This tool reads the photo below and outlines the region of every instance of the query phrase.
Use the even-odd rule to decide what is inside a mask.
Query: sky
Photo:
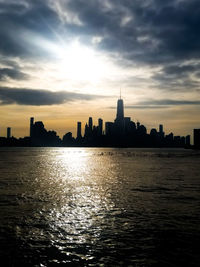
[[[36,121],[42,120],[48,130],[55,129],[61,138],[65,133],[71,131],[75,137],[77,121],[85,123],[91,115],[95,124],[100,117],[105,121],[113,121],[116,116],[116,104],[121,89],[125,107],[125,116],[131,117],[134,122],[139,121],[147,127],[148,133],[151,128],[158,128],[158,124],[163,124],[165,133],[172,132],[176,135],[183,135],[192,134],[193,128],[200,128],[200,85],[200,0],[68,0],[0,0],[0,136],[6,136],[6,127],[12,127],[12,134],[16,137],[21,137],[29,135],[29,118],[34,117]]]

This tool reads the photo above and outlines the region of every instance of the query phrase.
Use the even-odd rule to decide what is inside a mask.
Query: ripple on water
[[[200,153],[189,150],[146,149],[58,148],[16,148],[10,149],[2,148],[0,152],[0,214],[0,256],[7,262],[5,266],[182,266],[186,263],[190,266],[199,266],[198,240],[200,231],[199,220],[200,173],[199,160]]]

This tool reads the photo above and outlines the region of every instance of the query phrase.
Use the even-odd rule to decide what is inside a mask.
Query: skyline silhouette
[[[163,123],[159,125],[159,130],[152,128],[148,134],[147,132],[147,128],[138,121],[136,122],[132,121],[130,117],[124,117],[124,103],[120,93],[120,97],[117,101],[116,117],[113,122],[107,121],[105,123],[105,127],[103,128],[103,118],[98,118],[98,125],[93,125],[93,118],[89,116],[88,123],[87,122],[84,127],[84,131],[82,133],[82,124],[79,120],[77,123],[77,134],[74,138],[71,132],[67,132],[61,139],[54,130],[47,131],[42,121],[38,121],[34,122],[34,117],[30,117],[30,136],[18,139],[13,137],[11,134],[11,127],[7,127],[7,138],[0,137],[0,146],[73,146],[105,147],[177,147],[192,148],[190,135],[184,136],[175,136],[172,132],[167,135],[164,131]],[[200,148],[200,129],[194,129],[194,148]]]

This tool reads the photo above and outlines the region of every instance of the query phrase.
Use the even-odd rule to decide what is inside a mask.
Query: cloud
[[[176,100],[166,99],[162,99],[160,100],[153,100],[141,101],[140,104],[145,104],[143,105],[147,104],[150,105],[148,104],[155,105],[200,105],[200,101],[198,100]]]
[[[76,0],[78,1],[68,0],[63,8],[63,12],[69,11],[75,14],[81,22],[81,26],[73,25],[72,29],[67,23],[66,27],[77,35],[78,34],[83,41],[93,40],[93,36],[100,36],[100,41],[95,44],[96,48],[111,54],[114,61],[123,67],[148,66],[160,67],[160,71],[151,77],[157,83],[157,87],[162,89],[183,91],[195,89],[199,88],[198,73],[196,77],[189,75],[200,70],[200,55],[199,51],[200,43],[200,2],[197,0],[186,1],[188,0],[168,0],[164,1],[158,0],[129,1],[103,0],[92,1]]]
[[[45,54],[45,50],[40,50],[34,42],[30,42],[31,35],[41,36],[48,39],[54,40],[56,39],[56,35],[54,31],[58,27],[59,23],[58,15],[54,10],[50,8],[47,1],[43,2],[43,1],[36,0],[34,1],[4,1],[0,3],[0,39],[3,40],[0,44],[0,53],[3,55],[19,57],[24,57],[28,58],[35,57],[48,56]]]
[[[0,49],[5,53],[18,54],[33,53],[31,47],[26,47],[22,40],[14,37],[20,36],[24,32],[32,32],[44,37],[54,40],[57,38],[57,34],[66,33],[73,36],[79,36],[83,41],[88,42],[95,36],[101,37],[101,41],[96,44],[99,49],[117,53],[125,59],[151,64],[156,64],[170,62],[177,60],[196,58],[200,58],[199,52],[200,38],[200,19],[199,15],[200,11],[200,2],[196,0],[187,1],[167,0],[163,1],[155,0],[132,1],[108,0],[76,0],[58,1],[55,5],[54,1],[42,1],[36,0],[31,2],[25,1],[5,1],[0,4],[1,15],[0,20],[0,35],[5,42],[1,42]],[[80,23],[74,23],[75,18]],[[71,21],[68,17],[72,17]]]
[[[130,105],[126,106],[126,109],[143,109],[141,110],[148,109],[165,109],[169,108],[169,106],[163,105]]]
[[[76,13],[83,25],[81,28],[83,32],[93,35],[94,33],[104,37],[99,44],[99,48],[118,52],[125,58],[142,62],[154,64],[171,62],[178,59],[195,58],[199,57],[200,31],[199,27],[200,19],[199,14],[200,8],[200,4],[198,0],[186,1],[159,1],[155,0],[149,1],[118,1],[114,0],[108,1],[87,1],[79,0],[75,1],[71,0],[66,2],[66,10]]]
[[[200,105],[200,101],[198,100],[175,100],[169,99],[153,100],[153,99],[151,100],[141,101],[133,105],[127,105],[126,108],[129,109],[159,109],[168,108],[171,106],[177,106]]]
[[[32,89],[18,88],[0,87],[0,105],[9,105],[13,104],[24,105],[41,106],[48,105],[58,105],[78,100],[83,100],[87,101],[100,98],[105,98],[106,96],[97,95],[83,94],[69,92],[61,91],[57,92],[53,92],[48,90],[38,90]]]
[[[8,78],[10,78],[16,80],[21,80],[28,79],[29,76],[26,74],[16,69],[10,68],[0,68],[0,81],[3,81],[7,79]]]
[[[173,90],[188,91],[193,91],[200,88],[199,83],[199,74],[200,64],[192,63],[185,65],[174,65],[176,64],[164,66],[156,73],[152,76],[152,79],[158,82],[160,90],[161,89]]]
[[[57,43],[75,38],[77,38],[82,42],[106,53],[111,54],[113,60],[123,67],[138,66],[151,66],[160,67],[160,73],[155,73],[152,77],[160,88],[168,90],[191,90],[191,88],[198,88],[198,82],[200,66],[200,55],[199,51],[200,43],[200,4],[199,0],[167,0],[163,1],[159,0],[137,0],[133,1],[111,0],[83,0],[39,1],[41,0],[29,1],[21,0],[15,1],[5,0],[0,2],[0,41],[0,54],[15,57],[31,59],[35,58],[50,57],[50,53],[43,47],[39,43],[40,37],[51,42]],[[194,72],[198,74],[192,78],[189,74]],[[93,42],[98,37],[99,42]],[[192,61],[197,61],[196,67]],[[182,82],[177,80],[182,78]]]

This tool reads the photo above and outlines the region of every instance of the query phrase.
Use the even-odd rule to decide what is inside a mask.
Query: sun
[[[70,45],[65,51],[64,49],[61,59],[61,66],[66,74],[73,78],[77,78],[81,80],[96,80],[100,79],[103,74],[105,65],[100,57],[97,52],[85,46],[81,45],[77,42],[75,42]]]
[[[48,86],[52,90],[58,91],[59,90],[73,90],[77,92],[81,92],[88,93],[92,91],[94,93],[101,93],[108,94],[107,88],[110,84],[115,83],[121,79],[121,70],[113,59],[112,53],[109,54],[100,49],[98,49],[95,42],[84,43],[79,39],[66,40],[60,37],[55,40],[49,40],[45,38],[35,36],[29,39],[35,44],[37,48],[44,52],[45,55],[48,55],[43,62],[42,68],[38,68],[37,72],[40,79],[35,79],[34,82],[35,86],[39,88]]]
[[[86,46],[82,44],[78,41],[75,41],[67,45],[62,46],[56,45],[58,46],[51,46],[51,50],[57,57],[56,61],[56,65],[58,76],[67,79],[83,81],[97,82],[101,80],[102,78],[106,76],[107,71],[105,70],[109,68],[108,64],[108,60],[101,54],[90,47]]]

